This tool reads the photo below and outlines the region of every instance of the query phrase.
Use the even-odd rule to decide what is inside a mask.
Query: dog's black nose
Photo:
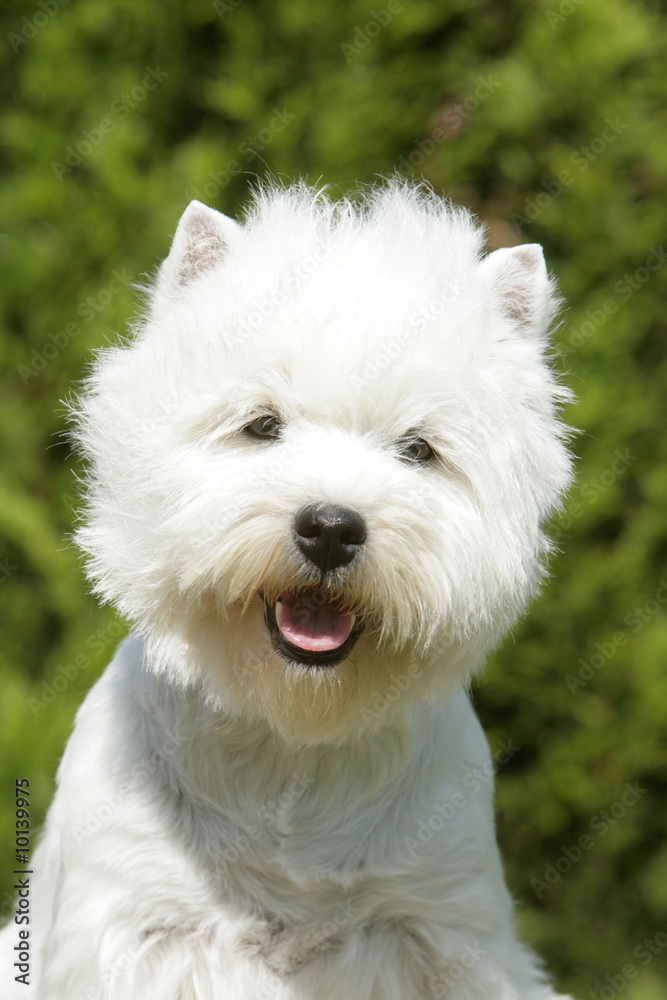
[[[359,513],[349,508],[332,504],[320,503],[312,503],[301,509],[295,517],[296,540],[303,554],[324,572],[346,565],[353,559],[357,551],[366,540],[366,528],[365,521]]]

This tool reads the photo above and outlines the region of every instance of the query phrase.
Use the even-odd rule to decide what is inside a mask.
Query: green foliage
[[[555,339],[563,368],[580,401],[567,416],[578,428],[579,480],[553,529],[560,548],[548,591],[497,655],[474,695],[493,745],[507,738],[519,749],[499,768],[499,831],[524,933],[544,954],[563,987],[593,998],[628,976],[627,1000],[666,999],[667,856],[665,841],[667,674],[667,565],[664,321],[667,142],[664,22],[652,3],[627,0],[543,0],[537,4],[415,0],[316,6],[304,0],[148,0],[5,2],[0,53],[5,102],[0,121],[4,183],[0,190],[2,331],[0,527],[1,677],[0,913],[8,914],[13,840],[13,779],[25,775],[32,781],[34,822],[41,822],[52,791],[54,773],[77,707],[121,634],[110,610],[98,608],[88,594],[67,537],[74,519],[77,466],[64,439],[64,400],[84,373],[91,351],[124,327],[138,305],[132,291],[165,253],[180,213],[192,196],[234,214],[254,175],[305,176],[345,191],[378,175],[413,170],[488,221],[490,245],[540,241],[569,305]]]

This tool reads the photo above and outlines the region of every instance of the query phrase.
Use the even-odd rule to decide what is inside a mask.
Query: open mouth
[[[343,661],[349,654],[363,629],[363,620],[345,609],[340,602],[329,598],[325,590],[312,590],[293,592],[286,591],[274,603],[270,603],[264,597],[265,618],[274,649],[287,660],[311,667],[333,667]]]

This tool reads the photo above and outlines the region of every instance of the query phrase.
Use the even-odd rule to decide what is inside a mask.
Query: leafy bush
[[[7,847],[0,889],[0,912],[10,913],[14,777],[32,781],[34,820],[40,822],[51,795],[54,772],[78,705],[111,654],[122,628],[89,597],[67,538],[74,516],[76,485],[60,405],[85,370],[91,350],[122,329],[137,306],[131,287],[163,257],[182,208],[195,196],[233,215],[255,174],[302,175],[345,191],[380,174],[415,171],[488,222],[490,246],[540,241],[569,305],[556,336],[560,362],[580,400],[567,416],[578,428],[579,480],[553,529],[561,547],[546,594],[495,657],[474,695],[493,746],[510,743],[498,782],[499,832],[524,934],[543,952],[563,987],[596,1000],[624,990],[628,1000],[665,999],[667,871],[665,831],[667,676],[667,566],[664,313],[667,131],[665,119],[664,24],[654,4],[621,0],[541,0],[538,4],[410,0],[314,6],[306,0],[114,1],[40,0],[28,5],[7,0],[1,46],[5,100],[0,122],[4,183],[0,193],[4,372],[0,400],[4,460],[0,482],[1,773],[0,834]]]

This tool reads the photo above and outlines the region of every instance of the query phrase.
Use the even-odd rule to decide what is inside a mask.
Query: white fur
[[[395,1000],[547,1000],[554,997],[533,956],[516,940],[494,832],[489,751],[463,688],[486,655],[523,611],[540,582],[549,546],[541,527],[569,482],[570,464],[557,406],[567,397],[549,369],[546,336],[557,305],[539,247],[518,247],[482,257],[483,235],[468,214],[397,180],[350,204],[300,186],[259,191],[243,226],[195,202],[187,208],[132,344],[102,352],[78,412],[78,436],[91,468],[87,518],[78,534],[95,588],[137,626],[82,707],[59,772],[58,789],[34,863],[33,990],[18,985],[9,995],[54,1000]],[[328,588],[364,615],[366,627],[348,659],[333,669],[291,666],[273,650],[259,592],[278,597],[285,585],[317,585],[319,574],[294,545],[294,513],[315,500],[355,507],[366,520],[369,538],[350,566],[329,575]],[[269,410],[285,422],[280,441],[253,441],[242,427]],[[427,439],[441,459],[423,467],[400,457],[406,435]],[[0,934],[3,983],[8,982],[15,926]]]

